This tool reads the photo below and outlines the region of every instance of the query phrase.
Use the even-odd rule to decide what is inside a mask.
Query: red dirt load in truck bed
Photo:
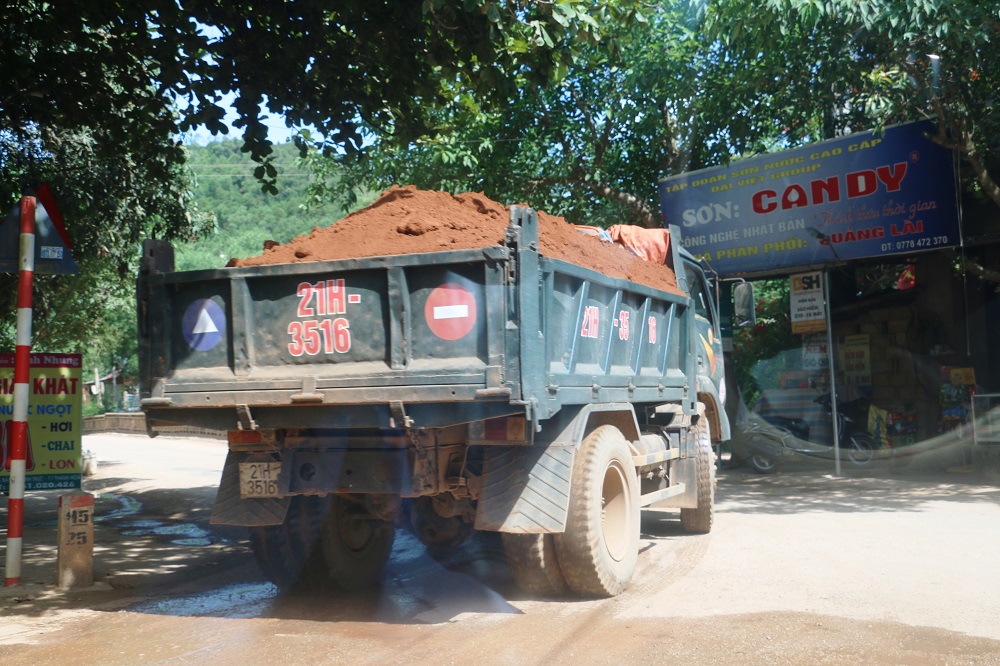
[[[228,267],[254,266],[483,248],[501,243],[509,220],[509,209],[479,193],[448,194],[444,192],[421,190],[412,186],[396,187],[386,191],[372,204],[325,228],[314,227],[312,231],[281,245],[268,243],[263,253],[256,257],[230,260]],[[564,219],[538,211],[540,254],[593,269],[604,274],[679,293],[674,272],[667,266],[644,261],[621,246],[579,233],[574,226]]]

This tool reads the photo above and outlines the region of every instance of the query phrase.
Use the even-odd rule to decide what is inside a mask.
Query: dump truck
[[[718,315],[705,270],[673,241],[666,262],[675,272],[678,289],[662,289],[616,277],[539,253],[538,215],[528,207],[512,205],[501,243],[476,249],[176,272],[169,244],[146,240],[137,288],[141,402],[151,434],[165,426],[188,425],[228,432],[228,452],[211,518],[214,524],[246,526],[256,559],[267,576],[282,588],[315,579],[349,591],[377,582],[390,555],[397,529],[408,528],[430,549],[455,548],[477,530],[499,532],[515,581],[531,594],[606,597],[622,593],[634,575],[640,544],[640,510],[679,509],[679,520],[689,533],[707,533],[712,529],[716,465],[713,444],[729,439]]]

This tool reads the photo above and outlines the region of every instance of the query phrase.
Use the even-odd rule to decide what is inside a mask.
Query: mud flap
[[[710,428],[706,420],[705,408],[702,403],[698,403],[697,408],[698,420],[691,422],[686,422],[686,427],[680,430],[681,449],[682,457],[671,461],[669,465],[668,474],[671,485],[684,484],[684,492],[657,502],[647,507],[654,509],[671,508],[694,509],[698,508],[698,457],[699,449],[695,435],[704,429],[705,436],[709,438]],[[666,409],[662,411],[676,411],[673,409]]]
[[[697,487],[697,473],[696,457],[678,459],[671,462],[669,474],[673,484],[681,483],[685,484],[685,491],[678,495],[661,500],[652,504],[648,508],[652,509],[669,508],[697,508],[698,504]]]
[[[482,488],[477,507],[475,528],[479,530],[519,533],[556,533],[565,530],[569,500],[574,454],[574,447],[551,444],[546,446],[502,447],[487,447],[485,456]]]
[[[212,524],[243,526],[256,526],[279,525],[284,522],[291,497],[271,498],[254,498],[242,499],[239,490],[239,463],[247,459],[247,454],[230,452],[227,456],[222,475],[210,522]]]

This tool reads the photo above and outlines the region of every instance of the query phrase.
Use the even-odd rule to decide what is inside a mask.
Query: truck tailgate
[[[153,273],[145,277],[145,298],[140,296],[140,343],[146,345],[144,378],[151,383],[146,403],[184,407],[208,407],[230,400],[231,404],[289,404],[319,399],[323,391],[336,391],[339,402],[434,401],[447,394],[451,400],[471,399],[477,390],[500,386],[506,314],[506,295],[503,266],[508,250],[495,246],[477,250],[177,273]]]

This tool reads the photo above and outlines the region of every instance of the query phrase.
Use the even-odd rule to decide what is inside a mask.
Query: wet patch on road
[[[170,537],[169,541],[175,545],[190,546],[210,546],[217,543],[224,543],[228,541],[192,523],[169,524],[159,520],[143,519],[144,520],[125,521],[116,526],[123,536],[161,536]]]
[[[112,527],[118,530],[122,536],[158,536],[169,537],[169,542],[181,546],[204,547],[229,541],[193,523],[171,523],[162,520],[150,519],[122,520],[129,517],[143,515],[145,508],[143,503],[135,497],[110,493],[102,493],[97,496],[98,503],[118,505],[110,510],[101,510],[95,518],[95,523],[104,524],[112,523]]]
[[[96,508],[94,518],[94,523],[103,523],[130,516],[140,514],[144,508],[142,502],[131,496],[108,493],[95,494],[95,502]],[[33,520],[25,523],[25,527],[49,527],[57,525],[57,518],[46,518],[39,520]]]
[[[142,503],[134,497],[109,493],[101,493],[95,498],[100,502],[114,502],[118,504],[118,507],[110,511],[98,511],[95,517],[95,522],[105,522],[111,520],[134,515],[138,515],[143,509]]]
[[[202,593],[175,597],[157,599],[139,603],[129,607],[129,612],[157,615],[196,617],[219,617],[239,619],[245,619],[261,617],[267,614],[278,595],[278,589],[272,583],[238,583]]]

